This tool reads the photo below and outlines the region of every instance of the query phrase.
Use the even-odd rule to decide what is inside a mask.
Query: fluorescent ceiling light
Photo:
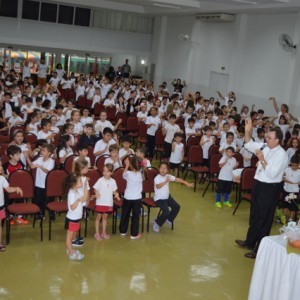
[[[158,4],[154,3],[153,6],[163,7],[166,8],[179,9],[180,11],[181,7],[177,6],[166,5],[162,4]]]
[[[257,5],[258,3],[259,2],[244,0],[232,0],[235,2],[243,3],[244,4],[248,4]]]
[[[200,8],[200,2],[196,0],[147,0],[149,1],[159,3],[161,5],[168,5],[186,7],[196,8]]]

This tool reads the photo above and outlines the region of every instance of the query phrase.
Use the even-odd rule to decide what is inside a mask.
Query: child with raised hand
[[[50,144],[45,144],[41,146],[41,155],[38,159],[32,162],[27,155],[27,162],[31,169],[37,168],[35,179],[35,186],[34,193],[33,202],[39,206],[41,210],[41,214],[40,219],[45,215],[45,210],[49,199],[46,196],[46,191],[45,187],[46,179],[47,174],[54,168],[55,164],[54,160],[51,157],[55,149],[54,145]]]
[[[131,234],[130,238],[133,240],[139,239],[142,235],[139,232],[139,219],[141,206],[143,177],[141,172],[142,168],[142,160],[136,156],[129,159],[124,160],[126,165],[123,173],[123,177],[127,183],[125,191],[124,196],[121,219],[119,228],[121,236],[125,236],[127,232],[130,218],[130,214],[132,214],[131,221]]]
[[[46,139],[48,143],[51,143],[53,141],[56,134],[54,133],[52,133],[51,129],[52,125],[50,120],[48,119],[42,119],[41,122],[41,129],[38,133],[37,135],[37,139]]]
[[[61,166],[63,166],[64,163],[66,159],[70,156],[74,154],[72,149],[71,147],[71,143],[72,143],[70,135],[62,135],[60,138],[58,146],[56,151],[57,153],[57,158],[59,158]]]
[[[65,227],[67,231],[66,241],[67,253],[70,260],[75,260],[79,261],[84,259],[84,255],[80,253],[80,251],[73,249],[72,245],[72,241],[76,238],[76,234],[80,228],[80,221],[82,217],[83,213],[83,208],[85,204],[88,199],[88,180],[83,185],[80,175],[71,173],[67,176],[64,182],[64,190],[67,195],[68,203],[68,211],[66,216]],[[81,191],[83,187],[83,192]]]
[[[175,177],[169,174],[169,164],[166,162],[162,162],[159,167],[159,174],[155,177],[154,182],[154,187],[155,193],[154,200],[157,205],[163,211],[157,219],[153,221],[153,231],[158,233],[165,222],[169,225],[172,226],[175,219],[180,209],[180,206],[174,199],[170,194],[169,189],[169,182],[174,181],[185,185],[189,188],[192,188],[194,185],[183,180]],[[170,206],[171,210],[168,210]]]
[[[134,155],[134,150],[130,148],[130,147],[132,143],[132,138],[126,135],[122,137],[122,143],[123,147],[119,150],[119,155],[121,162],[126,156],[130,155]]]
[[[106,158],[105,163],[106,164],[112,164],[115,170],[120,167],[122,167],[122,162],[119,156],[119,149],[117,145],[118,144],[113,144],[109,146],[109,149],[110,157]]]
[[[103,176],[97,181],[93,187],[95,189],[96,201],[95,211],[97,214],[95,221],[95,233],[94,237],[97,241],[101,241],[103,239],[108,239],[111,237],[106,233],[108,215],[113,213],[113,196],[119,201],[121,200],[117,191],[117,185],[115,180],[111,177],[114,170],[114,166],[108,163],[104,165],[103,172]],[[100,235],[99,228],[101,220],[102,218],[102,232]]]
[[[172,144],[171,154],[169,162],[170,162],[170,170],[175,170],[175,176],[178,176],[179,174],[179,169],[184,157],[184,145],[182,142],[183,137],[182,133],[178,132],[174,134],[174,140]]]
[[[215,206],[218,208],[222,208],[221,199],[223,193],[224,198],[223,205],[227,206],[228,207],[232,207],[231,203],[229,201],[229,196],[231,192],[233,177],[233,170],[238,166],[238,162],[236,160],[233,156],[235,151],[233,147],[227,147],[224,154],[219,162],[220,170],[219,176],[218,177],[217,190],[216,201]]]
[[[15,192],[21,195],[22,197],[23,193],[23,192],[21,188],[17,187],[11,187],[6,179],[3,175],[3,172],[2,163],[0,160],[0,252],[4,252],[6,250],[6,246],[2,243],[2,223],[6,218],[5,206],[4,195],[4,190],[9,193],[11,193]]]

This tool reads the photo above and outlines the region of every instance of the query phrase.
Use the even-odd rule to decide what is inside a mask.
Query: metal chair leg
[[[52,227],[51,229],[52,222],[50,214],[50,210],[49,213],[49,237],[48,238],[50,242],[51,238],[51,231]]]
[[[211,183],[211,181],[209,181],[202,195],[202,197],[204,197]]]

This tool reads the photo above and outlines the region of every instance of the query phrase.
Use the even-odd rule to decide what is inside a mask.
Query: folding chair
[[[110,157],[110,155],[103,155],[99,157],[96,162],[96,166],[98,170],[101,173],[99,174],[103,174],[103,169],[105,162],[106,159]]]
[[[202,197],[204,197],[210,185],[211,183],[212,185],[212,190],[214,190],[214,186],[218,181],[218,175],[220,170],[219,163],[219,162],[222,157],[223,156],[219,153],[215,154],[213,154],[210,159],[209,171],[208,176],[209,181],[202,195]]]
[[[162,129],[160,128],[156,131],[155,136],[155,143],[154,156],[155,154],[157,159],[157,157],[158,152],[160,155],[160,161],[161,161],[163,153],[164,153],[164,141],[165,137],[162,132]]]
[[[238,202],[236,207],[234,211],[233,210],[233,215],[234,215],[238,208],[242,200],[246,200],[251,201],[251,194],[254,184],[254,178],[256,170],[255,168],[249,167],[244,169],[241,175],[241,181],[239,191]]]
[[[139,137],[138,136],[138,121],[136,117],[133,117],[131,116],[127,118],[126,129],[127,133],[128,131],[128,136],[132,137],[135,142],[135,138]]]
[[[16,193],[12,193],[8,194],[8,199],[14,199],[33,198],[34,194],[34,180],[32,175],[30,172],[22,170],[17,170],[10,174],[8,179],[9,185],[14,187],[16,186],[21,188],[23,192],[22,196]],[[6,231],[6,243],[9,244],[10,240],[10,224],[9,215],[23,215],[27,216],[30,215],[34,215],[33,227],[34,229],[36,217],[42,213],[38,205],[31,203],[14,203],[7,206]],[[40,233],[41,241],[43,241],[43,221],[41,218],[40,225]]]
[[[208,168],[204,166],[200,166],[203,162],[203,151],[201,146],[199,145],[192,145],[188,151],[187,164],[192,166],[191,167],[187,169],[184,179],[185,179],[190,171],[193,172],[194,176],[194,192],[196,191],[197,175],[200,174],[202,178],[204,174],[209,172]]]
[[[116,108],[114,107],[107,107],[106,110],[107,116],[107,120],[112,121],[114,121],[116,116]]]
[[[76,157],[78,157],[78,155],[72,155],[68,157],[67,157],[64,162],[63,167],[63,168],[66,172],[70,174],[71,173],[72,173],[73,162]]]
[[[58,197],[60,201],[57,201],[49,202],[46,207],[49,213],[49,240],[51,240],[52,220],[51,215],[56,213],[60,215],[62,213],[67,213],[68,209],[68,204],[66,200],[62,201],[61,200],[63,192],[62,188],[63,186],[63,182],[65,178],[68,174],[66,170],[52,170],[47,174],[45,186],[46,190],[46,196],[49,197]]]
[[[105,108],[102,103],[96,103],[94,107],[94,114],[98,116],[100,115],[101,111],[105,111]]]
[[[144,122],[140,122],[138,126],[138,138],[136,146],[136,150],[139,145],[146,145],[147,143],[147,126]]]

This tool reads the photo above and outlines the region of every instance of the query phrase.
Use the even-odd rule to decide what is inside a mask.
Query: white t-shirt
[[[103,177],[99,179],[98,180],[93,187],[96,190],[100,193],[100,198],[97,198],[96,201],[96,205],[107,206],[112,207],[113,205],[113,193],[117,190],[117,186],[116,181],[112,178],[108,179],[108,180]]]
[[[195,135],[196,133],[196,129],[194,125],[193,128],[191,128],[188,126],[185,127],[186,140],[188,140],[188,139],[191,135]]]
[[[28,126],[28,133],[29,133],[33,134],[37,136],[38,134],[38,123],[34,123],[33,125],[33,123],[29,123]]]
[[[111,89],[112,85],[110,84],[101,84],[101,88],[100,86],[101,91],[101,95],[104,100],[109,90]]]
[[[82,134],[83,130],[83,124],[82,126],[81,122],[80,122],[76,123],[77,124],[71,123],[74,125],[74,129],[73,133],[76,134]]]
[[[72,189],[71,188],[68,194],[68,211],[66,217],[71,220],[78,220],[82,218],[83,212],[83,208],[86,204],[86,202],[79,202],[76,208],[77,209],[71,210],[71,207],[76,201],[77,200],[83,196],[83,194],[82,192],[78,190],[76,191]]]
[[[37,135],[37,139],[46,139],[48,143],[51,143],[51,139],[47,139],[47,137],[51,135],[53,133],[50,131],[46,133],[44,131],[40,130]]]
[[[148,113],[146,112],[139,111],[137,114],[137,118],[138,118],[146,120]]]
[[[46,173],[42,170],[39,168],[37,168],[36,171],[35,186],[41,188],[45,189],[45,184],[47,173]],[[54,168],[55,164],[54,160],[51,158],[50,158],[45,161],[44,162],[43,157],[39,157],[38,159],[33,162],[33,165],[41,165],[49,171],[50,171]]]
[[[9,184],[5,177],[0,175],[0,206],[4,206],[4,189],[6,189],[9,185]]]
[[[58,86],[61,79],[57,78],[59,77],[54,78],[56,77],[51,77],[49,81],[50,84],[57,87]]]
[[[295,171],[293,170],[290,167],[286,169],[284,173],[285,173],[285,178],[289,181],[293,182],[295,184],[286,183],[285,181],[284,185],[284,189],[286,192],[293,193],[298,193],[299,191],[299,185],[296,183],[300,182],[300,171],[299,169]]]
[[[63,75],[67,72],[63,69],[56,69],[57,77],[59,80],[62,80]]]
[[[66,158],[72,155],[73,155],[73,151],[72,148],[68,147],[68,148],[61,149],[59,152],[59,158],[65,157]]]
[[[203,152],[203,157],[204,159],[208,159],[209,157],[209,148],[213,145],[214,141],[214,137],[212,136],[208,137],[207,135],[203,135],[202,140],[203,142],[208,141],[208,142],[204,143],[206,144],[201,145]]]
[[[104,139],[99,140],[95,145],[93,154],[94,153],[95,154],[96,152],[104,150],[107,146],[107,151],[101,155],[96,156],[96,161],[100,156],[105,155],[109,155],[109,146],[116,143],[114,139],[112,139],[108,142],[110,143],[106,143],[102,140]]]
[[[127,171],[123,173],[123,178],[127,181],[126,190],[125,188],[124,198],[127,200],[138,200],[142,198],[142,186],[143,180],[142,176],[140,172]]]
[[[219,149],[219,151],[220,151],[224,150],[223,155],[226,156],[226,149],[229,147],[233,147],[235,152],[237,148],[237,147],[235,143],[236,142],[232,142],[230,145],[226,142],[222,143]]]
[[[128,152],[123,148],[122,147],[119,151],[119,157],[122,159],[128,155],[130,154],[134,154],[135,153],[133,149],[130,148],[128,151]],[[129,154],[128,153],[129,151]]]
[[[27,162],[26,157],[25,158],[24,152],[29,151],[27,144],[23,143],[21,145],[17,145],[21,150],[21,154],[20,159],[22,163],[23,163],[25,167],[27,166]]]
[[[154,201],[161,200],[167,200],[169,197],[169,183],[168,183],[161,188],[159,189],[155,186],[161,183],[165,182],[168,176],[170,177],[170,181],[175,181],[176,177],[173,176],[168,174],[164,176],[163,176],[159,174],[155,177],[154,182],[154,188],[155,192]]]
[[[236,159],[233,157],[229,159],[228,159],[227,163],[222,167],[219,174],[218,179],[226,181],[232,181],[233,179],[233,171],[235,167],[236,163]],[[219,164],[223,163],[227,160],[227,156],[224,156],[220,159]]]
[[[92,106],[91,106],[93,109],[96,103],[100,103],[101,99],[101,95],[94,95],[93,98]]]
[[[81,176],[82,183],[82,187],[78,188],[78,190],[83,196],[84,192],[85,183],[87,180],[87,189],[90,190],[89,182],[87,177],[85,176]]]
[[[81,117],[80,121],[83,127],[84,126],[87,124],[93,124],[93,118],[89,116],[87,117]]]
[[[163,127],[166,129],[166,135],[164,141],[170,144],[172,143],[175,133],[180,131],[180,127],[176,124],[173,125],[169,123],[165,123],[167,124]]]
[[[114,99],[109,99],[107,98],[104,102],[104,104],[103,104],[105,107],[110,106],[115,106],[115,102]]]
[[[157,130],[159,125],[161,122],[160,118],[158,116],[154,117],[151,116],[147,117],[145,124],[146,123],[147,125],[151,124],[155,124],[151,126],[147,129],[147,134],[153,136],[154,136]]]
[[[176,143],[174,151],[171,152],[170,161],[170,163],[177,164],[181,163],[182,161],[183,155],[183,151],[184,147],[183,143],[178,144]]]
[[[114,161],[109,157],[108,159],[107,157],[104,163],[105,164],[113,164],[114,168],[114,170],[115,170],[120,167],[122,167],[122,164],[120,160],[116,161]]]
[[[70,89],[72,88],[72,84],[73,84],[71,80],[68,80],[62,79],[61,82],[62,89]]]
[[[111,122],[107,120],[103,122],[100,120],[98,120],[95,125],[95,130],[96,134],[102,133],[105,127],[106,128],[112,128],[110,129],[114,130],[114,127]]]
[[[282,125],[279,124],[276,126],[280,127],[281,130],[283,134],[283,138],[285,139],[286,134],[289,130],[289,125],[284,124]]]
[[[60,116],[56,115],[57,119],[56,126],[61,126],[65,125],[66,121],[66,117],[63,115]]]
[[[47,71],[48,67],[47,64],[39,64],[38,71],[37,77],[38,76],[40,78],[46,78]]]
[[[85,87],[84,85],[80,86],[82,85],[78,85],[75,91],[76,93],[76,99],[77,101],[80,96],[84,96],[85,92]]]
[[[251,165],[251,159],[253,155],[254,154],[249,151],[244,147],[243,146],[239,152],[243,157],[243,160],[244,168],[252,166]]]
[[[83,158],[88,162],[88,168],[92,167],[91,166],[91,162],[90,157],[86,156],[88,157]],[[74,161],[77,161],[79,158],[79,156],[78,156],[74,158]]]

